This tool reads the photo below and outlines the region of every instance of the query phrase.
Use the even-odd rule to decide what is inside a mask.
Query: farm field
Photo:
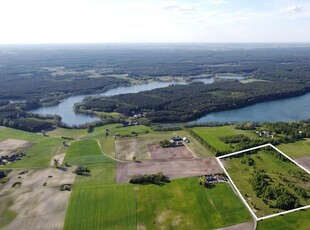
[[[181,179],[173,180],[172,182],[161,187],[156,185],[136,186],[137,210],[137,224],[139,229],[214,229],[244,222],[252,220],[247,210],[240,200],[233,192],[231,188],[228,184],[219,184],[210,189],[205,188],[199,185],[197,178],[191,178],[187,179]]]
[[[306,209],[308,210],[302,210],[298,211],[288,214],[285,215],[272,218],[261,221],[258,222],[258,225],[257,230],[270,230],[268,229],[277,230],[284,230],[282,229],[289,230],[297,230],[295,229],[302,230],[308,230],[310,225],[310,209]]]
[[[286,154],[291,157],[294,158],[310,157],[310,139],[306,139],[292,143],[284,144],[279,145],[278,148]]]
[[[273,207],[272,209],[270,206],[275,206],[276,200],[271,198],[264,202],[262,195],[258,197],[255,193],[249,180],[252,179],[252,175],[259,170],[261,170],[266,173],[265,181],[268,181],[266,186],[271,187],[271,182],[274,190],[280,184],[292,194],[299,199],[301,206],[310,205],[309,199],[304,198],[292,188],[292,184],[303,189],[310,195],[310,176],[305,172],[290,161],[284,161],[276,157],[273,152],[267,152],[267,148],[264,148],[253,154],[245,154],[245,156],[233,156],[229,158],[222,159],[223,164],[237,187],[250,206],[258,217],[261,217],[283,211],[285,210]],[[251,167],[247,162],[250,157],[254,162]]]
[[[92,139],[88,139],[90,140],[83,140],[76,142],[72,143],[68,150],[64,160],[65,163],[76,165],[81,164],[104,163],[102,162],[113,162],[113,160],[109,158],[104,155],[103,154],[99,146],[97,141]]]
[[[150,174],[155,173],[162,172],[170,178],[186,178],[196,176],[211,174],[221,173],[222,171],[217,163],[215,158],[206,158],[204,159],[174,159],[154,161],[146,161],[138,163],[131,162],[127,163],[117,163],[116,168],[116,182],[121,183],[128,182],[131,177],[138,174]]]
[[[0,141],[4,141],[9,139],[13,139],[23,141],[28,141],[32,144],[25,149],[21,148],[27,153],[27,157],[22,160],[11,163],[5,166],[0,166],[0,167],[13,168],[41,168],[49,166],[52,159],[54,155],[61,153],[66,152],[66,147],[64,147],[62,143],[62,139],[57,137],[44,137],[43,135],[31,133],[4,127],[0,126]]]
[[[232,126],[221,126],[219,127],[197,127],[190,129],[193,131],[218,151],[234,151],[234,145],[231,145],[227,144],[220,140],[221,137],[223,137],[235,135],[242,134],[251,138],[255,138],[255,134],[250,131],[238,130],[236,129]]]
[[[91,164],[87,165],[87,168],[91,171],[91,175],[89,176],[81,176],[77,175],[74,183],[75,187],[81,187],[96,186],[104,184],[111,184],[115,183],[115,177],[116,179],[115,172],[115,164],[113,163],[102,163],[100,164]]]
[[[177,131],[160,131],[162,132],[155,131],[149,132],[146,134],[133,138],[129,138],[114,140],[107,140],[110,141],[115,141],[115,157],[119,159],[126,160],[132,160],[132,156],[136,156],[137,160],[151,159],[152,157],[150,151],[150,146],[155,145],[159,145],[160,141],[162,141],[166,139],[170,139],[172,136],[189,137],[189,134],[182,130]],[[184,155],[189,155],[193,157],[192,152],[194,155],[203,157],[212,156],[209,150],[203,146],[196,140],[194,138],[190,138],[190,143],[186,143],[186,147],[191,153]],[[113,150],[108,150],[113,153]],[[111,143],[107,145],[112,145]]]
[[[83,230],[88,229],[136,229],[136,204],[134,186],[126,184],[128,185],[109,185],[90,187],[83,187],[75,188],[70,199],[68,210],[65,222],[64,229],[79,229]]]
[[[49,168],[45,169],[40,169],[30,170],[26,173],[21,174],[24,170],[14,170],[8,174],[8,182],[0,185],[0,195],[1,199],[0,214],[0,228],[9,229],[45,229],[47,225],[51,229],[62,229],[71,192],[67,191],[60,191],[59,187],[63,184],[72,184],[74,181],[75,175],[70,171],[65,172],[54,168]],[[12,186],[16,183],[20,183],[19,186]]]

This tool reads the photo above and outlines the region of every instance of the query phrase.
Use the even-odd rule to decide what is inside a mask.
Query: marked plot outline
[[[306,209],[310,208],[310,205],[305,206],[274,214],[261,217],[257,217],[256,215],[250,206],[244,198],[227,171],[224,166],[220,159],[223,159],[229,157],[234,156],[254,150],[261,149],[266,147],[270,147],[277,151],[277,152],[281,154],[288,159],[297,166],[310,175],[310,171],[299,163],[293,159],[271,144],[269,143],[270,144],[266,144],[247,149],[232,153],[221,156],[220,156],[216,158],[220,166],[227,176],[232,186],[239,196],[242,201],[250,212],[252,216],[256,222],[262,220],[290,213],[300,210]]]

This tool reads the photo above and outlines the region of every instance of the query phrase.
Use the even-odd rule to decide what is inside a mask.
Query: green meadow
[[[269,229],[276,230],[284,230],[282,229],[289,230],[308,230],[310,225],[310,209],[305,209],[307,210],[302,210],[287,214],[272,218],[261,221],[258,222],[258,225],[257,230],[271,230]]]
[[[97,141],[92,139],[86,139],[88,140],[83,140],[75,142],[72,143],[68,150],[64,160],[65,163],[72,164],[74,165],[85,164],[106,163],[113,162],[113,160],[105,156],[102,152]]]
[[[234,145],[227,144],[220,140],[221,137],[223,137],[235,135],[242,134],[251,138],[255,137],[255,134],[251,133],[251,131],[238,130],[236,129],[232,126],[222,126],[218,127],[198,127],[192,128],[192,132],[193,131],[218,151],[234,151]]]
[[[310,201],[307,199],[302,197],[292,189],[293,188],[288,187],[288,183],[293,183],[297,186],[299,186],[304,189],[310,194],[309,183],[302,180],[297,176],[300,173],[306,173],[304,171],[291,162],[285,162],[277,158],[271,153],[266,153],[263,148],[257,153],[249,155],[255,162],[253,166],[246,164],[241,163],[244,157],[234,156],[229,158],[225,158],[224,163],[226,169],[237,187],[241,193],[253,210],[255,210],[255,214],[259,217],[261,217],[284,211],[279,209],[274,208],[270,208],[268,204],[264,202],[264,199],[256,196],[249,181],[253,173],[258,170],[263,170],[268,176],[273,184],[281,184],[285,186],[285,188],[297,197],[298,197],[302,206],[310,205]],[[280,178],[285,178],[286,182],[285,182]]]

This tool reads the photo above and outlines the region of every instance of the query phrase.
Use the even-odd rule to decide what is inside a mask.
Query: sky
[[[183,43],[208,42],[310,42],[310,0],[181,0],[0,0],[0,44],[77,43]]]

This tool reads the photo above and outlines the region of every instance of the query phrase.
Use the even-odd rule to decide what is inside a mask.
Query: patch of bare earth
[[[137,228],[137,230],[146,230],[146,226],[142,225],[138,225]]]
[[[65,157],[66,153],[62,153],[64,154],[59,154],[55,155],[51,161],[50,166],[54,166],[54,161],[55,159],[58,160],[59,165],[61,165],[62,164]]]
[[[163,172],[167,176],[172,179],[175,178],[184,178],[203,175],[218,173],[222,172],[215,158],[205,158],[203,159],[176,159],[152,161],[148,161],[132,163],[118,163],[116,167],[116,181],[119,183],[128,182],[131,177],[138,174],[150,174],[159,172]]]
[[[245,222],[247,223],[243,223],[235,225],[222,228],[216,229],[217,230],[250,230],[254,229],[254,223],[252,222]]]
[[[163,148],[158,144],[149,144],[148,147],[150,154],[151,152],[151,157],[153,160],[160,159],[178,159],[193,158],[193,156],[186,146],[171,147],[167,148]]]
[[[148,150],[145,142],[144,139],[138,138],[131,138],[127,139],[115,140],[115,147],[116,157],[117,159],[126,160],[132,160],[134,155],[137,159],[150,159],[150,154]]]
[[[69,171],[63,171],[53,168],[38,170],[29,170],[27,174],[19,175],[22,170],[11,172],[9,175],[10,181],[0,186],[0,201],[2,205],[4,201],[11,201],[4,204],[6,205],[5,210],[10,210],[16,212],[17,214],[16,218],[3,229],[62,229],[71,192],[65,191],[60,191],[59,187],[63,184],[73,184],[76,175]],[[17,187],[11,187],[16,182],[22,182],[21,186]]]
[[[310,170],[310,157],[301,157],[303,158],[299,158],[295,159],[296,161],[309,170]]]
[[[13,152],[19,149],[24,149],[29,147],[33,144],[31,142],[23,140],[11,139],[7,139],[7,140],[0,142],[0,156],[8,155]]]

